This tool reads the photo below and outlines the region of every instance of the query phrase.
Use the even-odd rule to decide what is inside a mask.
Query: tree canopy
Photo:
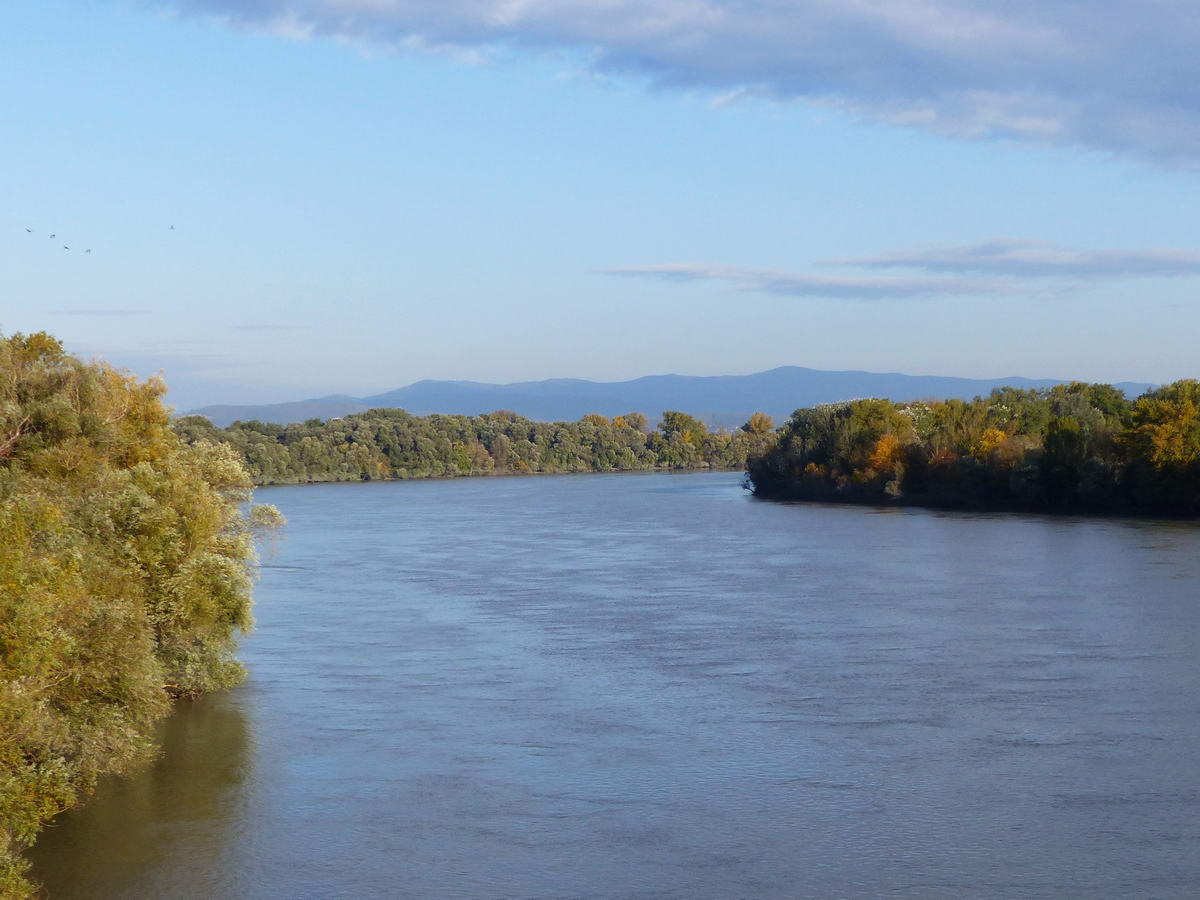
[[[748,459],[748,475],[759,496],[916,503],[950,506],[1137,512],[1200,516],[1200,383],[1187,379],[1155,389],[1132,401],[1111,385],[1072,383],[1041,391],[1003,388],[984,398],[898,404],[872,398],[796,411],[780,432],[778,442]]]
[[[633,412],[613,419],[591,413],[577,422],[535,422],[506,410],[479,416],[437,415],[415,416],[399,409],[378,409],[345,417],[284,426],[253,421],[218,428],[201,416],[183,417],[175,425],[177,433],[187,442],[222,443],[237,450],[256,484],[514,474],[594,472],[709,468],[742,469],[751,453],[760,452],[774,440],[769,418],[759,414],[744,428],[731,433],[711,432],[702,422],[681,412],[664,412],[660,428],[648,432],[646,416]]]
[[[249,629],[254,528],[277,523],[278,514],[265,506],[243,515],[252,483],[236,452],[215,442],[181,442],[171,428],[160,380],[141,382],[104,364],[87,364],[67,354],[53,337],[42,333],[0,337],[0,896],[22,896],[31,891],[20,854],[46,821],[85,796],[100,775],[128,770],[153,754],[152,725],[173,698],[231,685],[243,676],[233,653],[236,633]]]

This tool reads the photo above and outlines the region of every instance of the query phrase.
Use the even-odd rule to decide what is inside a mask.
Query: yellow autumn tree
[[[980,460],[985,459],[1005,442],[1009,436],[1003,430],[993,427],[987,427],[970,449],[971,455]]]
[[[1131,427],[1122,435],[1122,441],[1136,460],[1148,462],[1158,468],[1191,464],[1200,460],[1200,380],[1183,380],[1165,386],[1142,396],[1134,403]]]
[[[903,461],[903,446],[897,437],[893,434],[888,433],[883,435],[876,441],[869,460],[870,467],[880,474],[893,474]]]

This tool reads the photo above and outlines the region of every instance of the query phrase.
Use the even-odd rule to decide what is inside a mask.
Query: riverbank
[[[748,476],[756,494],[763,497],[977,510],[1008,510],[1194,518],[1200,515],[1200,382],[1182,381],[1153,390],[1132,401],[1109,385],[1070,384],[1039,392],[1004,389],[974,400],[895,404],[887,400],[867,399],[797,411],[769,447],[747,459]]]
[[[767,502],[822,504],[838,506],[902,510],[914,510],[923,509],[938,512],[1046,516],[1052,518],[1089,518],[1114,520],[1125,519],[1171,522],[1200,522],[1200,513],[1153,510],[1094,508],[1062,505],[1051,507],[1044,505],[1011,501],[997,501],[984,504],[967,502],[959,498],[948,498],[913,496],[893,497],[870,494],[859,495],[840,493],[835,489],[830,491],[806,491],[790,486],[774,487],[764,486],[756,488],[747,474],[746,487],[755,498]]]
[[[217,428],[202,417],[184,417],[175,423],[176,432],[189,444],[204,442],[228,445],[238,452],[256,484],[265,485],[374,480],[402,480],[474,476],[682,470],[742,470],[751,456],[765,452],[775,438],[770,418],[756,414],[744,427],[732,432],[710,432],[701,421],[679,412],[664,412],[659,427],[650,430],[645,416],[633,413],[611,419],[592,414],[577,422],[538,422],[504,411],[478,416],[412,415],[402,410],[380,409],[341,418],[284,426],[258,422],[235,423],[227,428]]]
[[[744,468],[710,466],[702,464],[684,468],[671,468],[663,467],[649,468],[571,471],[507,472],[475,472],[463,474],[367,478],[338,478],[321,480],[261,482],[254,483],[255,488],[286,487],[298,487],[307,485],[431,481],[450,481],[464,479],[544,478],[597,475],[631,475],[725,473],[746,473]]]

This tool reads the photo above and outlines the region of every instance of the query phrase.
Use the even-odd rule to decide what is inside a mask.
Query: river
[[[250,675],[243,687],[184,706],[162,725],[163,757],[129,780],[106,780],[91,803],[60,818],[35,847],[35,875],[56,898],[287,898],[1188,897],[1200,895],[1200,532],[1196,523],[939,512],[757,501],[741,489],[737,473],[506,478],[286,487],[259,491],[290,520],[260,572],[256,632],[242,643]]]

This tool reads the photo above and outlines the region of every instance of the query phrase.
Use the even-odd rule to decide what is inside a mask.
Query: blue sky
[[[703,0],[580,2],[576,0],[162,0],[8,0],[0,40],[1,164],[7,174],[0,212],[0,331],[52,330],[73,349],[148,374],[163,369],[180,409],[216,402],[267,402],[339,392],[364,395],[429,377],[508,381],[570,376],[610,381],[654,373],[733,374],[784,365],[988,377],[1009,375],[1158,382],[1197,375],[1200,177],[1200,21],[1188,4],[1016,2],[999,18],[976,0],[787,3]]]

